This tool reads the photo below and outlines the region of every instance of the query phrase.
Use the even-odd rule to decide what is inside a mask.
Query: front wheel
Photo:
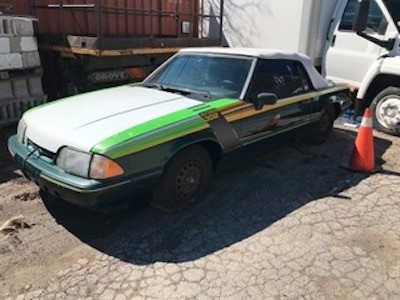
[[[152,204],[156,207],[169,212],[178,211],[186,207],[199,201],[204,195],[210,183],[213,173],[213,167],[212,160],[208,152],[202,146],[190,146],[177,154],[167,165],[160,181],[154,192]]]
[[[393,135],[400,136],[400,88],[390,87],[378,94],[372,102],[370,106],[373,112],[374,126],[377,130]]]
[[[332,105],[328,105],[324,110],[320,119],[316,122],[311,125],[310,130],[306,134],[305,139],[307,143],[314,144],[321,144],[325,142],[329,137],[332,131],[335,118],[335,109]]]

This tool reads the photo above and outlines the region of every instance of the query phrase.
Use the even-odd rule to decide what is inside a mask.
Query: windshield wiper
[[[207,99],[211,98],[211,93],[206,91],[199,91],[181,88],[174,87],[170,86],[166,86],[161,84],[155,83],[146,83],[141,86],[149,88],[155,88],[166,92],[177,93],[178,93],[184,96],[191,96],[189,95],[198,96],[202,96]]]
[[[145,83],[141,85],[144,87],[151,88],[155,88],[160,90],[164,90],[164,86],[160,84],[154,83]]]
[[[192,91],[185,89],[178,88],[174,87],[167,86],[163,86],[163,89],[161,90],[168,92],[176,93],[177,92],[182,94],[183,95],[187,95],[192,93]]]
[[[196,96],[200,96],[208,99],[211,98],[211,93],[207,91],[192,90],[188,89],[174,87],[168,86],[164,86],[163,89],[164,87],[163,91],[165,91],[175,93],[179,93],[185,96],[195,96],[194,98],[198,98]]]
[[[191,91],[184,89],[177,88],[163,85],[158,83],[146,83],[141,86],[149,88],[155,88],[163,91],[175,93],[177,92],[183,94],[181,95],[186,95],[192,93]]]

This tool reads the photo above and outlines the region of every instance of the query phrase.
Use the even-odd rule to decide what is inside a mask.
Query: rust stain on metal
[[[80,55],[85,55],[101,57],[113,57],[120,56],[141,55],[145,55],[168,54],[173,54],[179,51],[182,48],[137,48],[118,50],[100,50],[84,48],[74,47],[68,47],[48,45],[43,45],[39,48],[45,50],[50,50],[62,53],[65,55],[69,54]]]

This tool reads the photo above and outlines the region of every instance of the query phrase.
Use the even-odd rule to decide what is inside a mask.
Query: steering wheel
[[[223,88],[229,89],[229,88],[233,89],[235,85],[235,83],[233,81],[225,79],[226,80],[222,80],[221,83]]]

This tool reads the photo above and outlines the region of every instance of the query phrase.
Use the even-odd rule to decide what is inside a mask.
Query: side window
[[[250,86],[246,97],[251,99],[259,94],[265,92],[273,93],[277,95],[279,99],[289,97],[307,92],[312,89],[310,82],[301,63],[292,61],[274,60],[259,60]]]
[[[373,33],[384,34],[387,28],[388,23],[376,1],[371,0],[370,5],[366,32]],[[349,0],[344,12],[339,28],[339,30],[344,31],[351,31],[355,19],[356,11],[358,0]]]
[[[309,79],[308,75],[305,70],[303,65],[299,62],[294,62],[292,63],[293,67],[292,78],[293,84],[293,88],[292,95],[296,95],[305,93],[309,92],[313,90],[310,79]]]
[[[370,7],[366,32],[372,33],[385,34],[388,24],[388,23],[376,1],[372,1],[370,5]]]
[[[358,0],[349,0],[344,12],[339,28],[339,30],[350,30],[351,32],[355,17],[357,4]]]

